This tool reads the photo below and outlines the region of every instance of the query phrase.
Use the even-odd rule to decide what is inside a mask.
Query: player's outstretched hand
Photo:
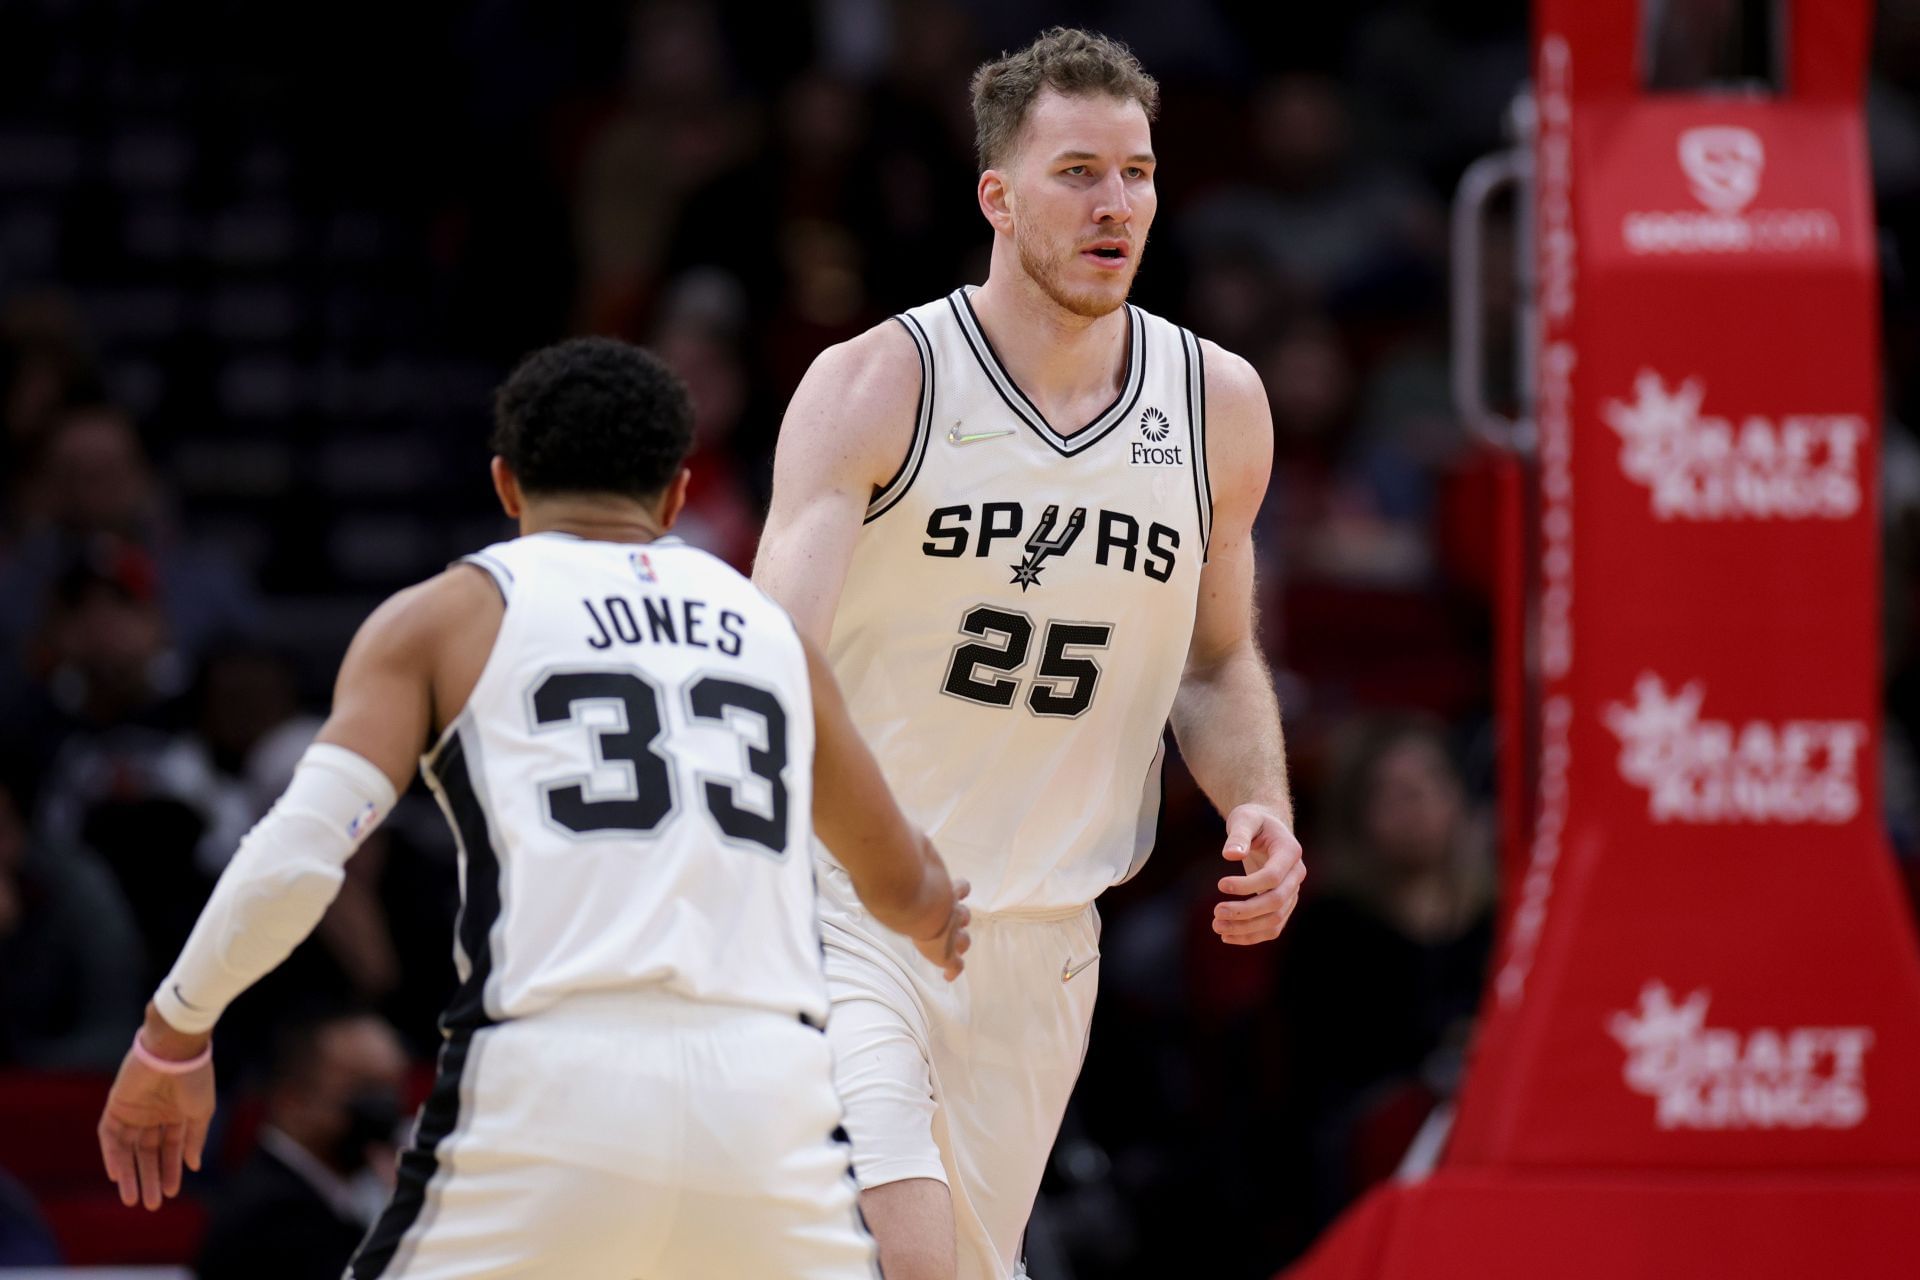
[[[1242,804],[1228,815],[1223,857],[1242,864],[1244,873],[1220,878],[1217,888],[1230,897],[1214,907],[1213,929],[1226,943],[1249,946],[1277,938],[1295,909],[1306,872],[1301,847],[1286,823],[1272,809],[1260,804]]]
[[[967,926],[970,921],[970,910],[963,901],[971,887],[965,879],[953,881],[954,900],[946,922],[939,934],[916,941],[915,945],[927,960],[941,969],[948,983],[957,979],[964,967],[962,957],[971,944]]]
[[[157,1210],[165,1197],[175,1197],[180,1190],[183,1164],[198,1172],[215,1100],[214,1072],[210,1061],[184,1073],[167,1073],[148,1065],[130,1048],[112,1085],[97,1131],[106,1173],[118,1186],[123,1204]]]

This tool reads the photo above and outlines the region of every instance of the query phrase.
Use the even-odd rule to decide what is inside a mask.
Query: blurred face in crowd
[[[1344,162],[1350,143],[1350,126],[1335,84],[1322,76],[1289,75],[1266,84],[1252,103],[1255,143],[1267,167],[1269,178],[1285,190],[1298,191],[1312,189],[1332,177]]]
[[[1269,393],[1276,436],[1282,441],[1301,447],[1323,441],[1339,427],[1349,408],[1354,391],[1353,371],[1333,329],[1324,323],[1308,319],[1288,326],[1263,355],[1260,369]]]
[[[1449,859],[1465,819],[1464,797],[1455,773],[1440,744],[1423,735],[1401,737],[1383,752],[1373,767],[1366,819],[1368,841],[1379,857],[1393,867],[1410,872],[1431,870]]]
[[[341,1174],[353,1174],[365,1166],[390,1164],[406,1069],[405,1054],[393,1030],[377,1016],[356,1016],[327,1022],[313,1038],[313,1057],[296,1076],[280,1084],[273,1099],[271,1120],[281,1129]]]
[[[155,663],[168,651],[168,627],[157,599],[101,578],[85,582],[70,590],[57,593],[41,636],[41,667],[58,681],[73,682],[71,692],[89,716],[104,721],[138,708],[152,698]]]
[[[1004,184],[1007,226],[995,225],[1012,236],[1023,271],[1057,306],[1076,315],[1097,319],[1124,304],[1139,265],[1157,205],[1150,125],[1139,102],[1100,94],[1069,97],[1047,88],[1033,101],[1020,132],[1018,144],[1006,168],[983,175],[983,194],[995,179]]]
[[[41,467],[39,500],[47,517],[57,525],[76,532],[133,533],[147,514],[152,482],[144,453],[127,418],[114,409],[99,408],[75,411],[56,426]]]

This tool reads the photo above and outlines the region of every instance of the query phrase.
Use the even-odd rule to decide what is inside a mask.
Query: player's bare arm
[[[1258,644],[1254,602],[1255,558],[1251,527],[1266,490],[1272,459],[1271,417],[1261,380],[1245,360],[1203,341],[1208,420],[1208,464],[1215,500],[1213,539],[1200,585],[1194,633],[1171,719],[1189,770],[1228,822],[1223,857],[1242,864],[1242,873],[1221,878],[1218,888],[1228,897],[1215,907],[1213,928],[1228,943],[1247,945],[1277,938],[1296,905],[1305,868],[1295,836],[1279,709],[1267,663]]]
[[[331,714],[315,740],[325,766],[309,772],[310,751],[287,794],[242,845],[205,910],[175,971],[205,975],[189,994],[171,980],[172,1018],[150,1001],[135,1043],[120,1067],[97,1129],[103,1161],[125,1204],[155,1209],[180,1190],[182,1165],[198,1170],[215,1099],[209,1046],[213,1021],[228,1001],[283,960],[315,928],[341,883],[343,864],[405,787],[429,735],[466,702],[490,649],[504,606],[482,571],[461,565],[389,599],[363,623],[341,665]],[[330,829],[330,809],[369,805],[368,819],[356,825],[351,813]]]
[[[818,645],[826,645],[863,517],[874,492],[892,478],[909,451],[921,390],[920,362],[913,341],[899,323],[889,320],[817,356],[790,402],[776,446],[773,493],[752,575],[753,581],[789,611],[803,635]]]
[[[848,713],[830,669],[812,642],[804,639],[812,685],[816,724],[813,813],[816,831],[847,870],[861,901],[881,924],[914,940],[920,952],[952,981],[963,969],[962,957],[969,944],[965,881],[953,882],[932,843],[903,814]]]

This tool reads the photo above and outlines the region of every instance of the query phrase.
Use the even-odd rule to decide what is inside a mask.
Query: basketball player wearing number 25
[[[819,356],[795,394],[777,448],[773,501],[754,576],[828,652],[855,720],[904,806],[974,889],[969,972],[953,985],[873,924],[830,854],[822,854],[821,901],[833,1011],[828,1025],[867,1218],[889,1280],[994,1280],[1023,1274],[1021,1237],[1086,1046],[1098,969],[1097,894],[1136,871],[1153,836],[1162,732],[1169,719],[1191,771],[1226,817],[1225,867],[1213,926],[1225,943],[1253,944],[1277,937],[1294,907],[1305,870],[1292,828],[1279,710],[1254,630],[1251,524],[1271,470],[1271,424],[1262,386],[1247,362],[1125,302],[1155,213],[1154,84],[1126,48],[1087,32],[1056,30],[975,74],[979,207],[994,231],[988,281],[911,310]]]
[[[331,713],[285,794],[242,844],[152,1004],[112,1088],[98,1131],[104,1161],[125,1202],[156,1209],[198,1162],[215,1098],[208,1036],[225,1006],[312,931],[343,878],[342,865],[389,810],[418,762],[457,835],[463,896],[455,952],[461,983],[444,1017],[438,1076],[401,1160],[396,1192],[349,1265],[347,1279],[703,1280],[718,1276],[870,1280],[876,1251],[858,1216],[823,1027],[829,1003],[818,943],[809,833],[817,831],[853,874],[859,899],[938,979],[958,976],[967,946],[964,890],[890,796],[821,659],[784,612],[724,563],[666,534],[685,498],[693,413],[681,383],[647,352],[605,339],[577,339],[529,356],[497,397],[493,485],[520,533],[387,600],[359,630],[342,664]]]

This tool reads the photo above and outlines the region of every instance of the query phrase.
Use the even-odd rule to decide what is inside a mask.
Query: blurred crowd
[[[1094,25],[1131,43],[1163,85],[1159,214],[1135,300],[1250,358],[1271,396],[1277,459],[1259,536],[1264,637],[1280,680],[1312,882],[1286,938],[1267,949],[1221,948],[1209,930],[1219,823],[1185,775],[1170,772],[1158,852],[1140,877],[1103,899],[1106,961],[1092,1051],[1029,1240],[1037,1280],[1182,1274],[1263,1277],[1290,1259],[1363,1187],[1391,1172],[1424,1116],[1451,1091],[1493,933],[1489,696],[1489,467],[1447,401],[1446,204],[1463,165],[1494,147],[1528,64],[1523,0],[1365,0],[1276,11],[1248,0],[1032,5],[986,0],[824,0],[785,6],[691,0],[330,6],[323,10],[23,0],[0,11],[0,1072],[109,1071],[237,840],[275,798],[316,727],[345,638],[378,597],[505,533],[483,476],[489,391],[521,353],[572,332],[610,332],[656,347],[690,383],[699,420],[685,536],[746,568],[755,548],[781,406],[814,354],[897,311],[984,276],[988,233],[974,206],[969,72],[1052,21]],[[418,788],[360,853],[317,935],[221,1024],[226,1125],[194,1197],[213,1211],[168,1248],[215,1277],[335,1275],[390,1176],[396,1120],[418,1096],[452,978],[453,849]],[[1920,730],[1915,558],[1920,542],[1920,318],[1902,272],[1920,253],[1920,3],[1882,14],[1870,110],[1887,284],[1888,820],[1911,869],[1920,835],[1912,744]],[[0,1156],[0,1264],[72,1251],[44,1186]]]

